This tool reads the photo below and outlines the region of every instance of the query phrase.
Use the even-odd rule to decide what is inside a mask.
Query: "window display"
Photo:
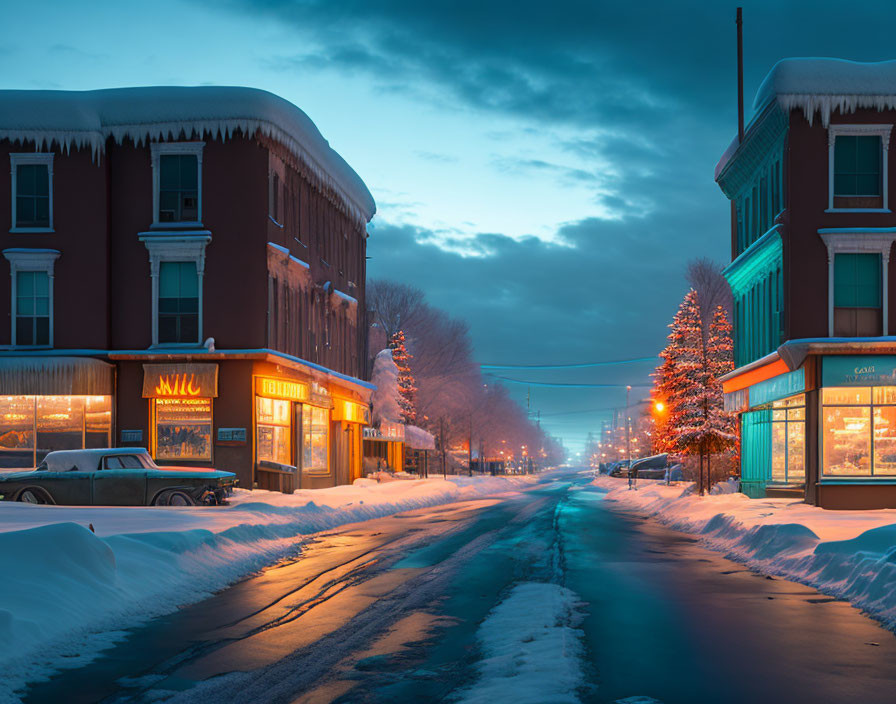
[[[157,398],[153,400],[154,414],[154,457],[158,460],[211,460],[212,402],[211,398]]]
[[[36,466],[49,451],[109,447],[111,439],[112,414],[111,409],[111,396],[47,395],[43,396],[0,396],[0,467],[11,468],[27,468]]]
[[[822,390],[822,418],[823,474],[827,476],[896,476],[896,387],[890,386],[882,387],[829,387]]]
[[[801,483],[805,481],[805,397],[802,394],[773,402],[772,419],[772,481],[783,483]]]
[[[270,461],[285,465],[292,465],[291,440],[291,413],[292,405],[289,401],[266,398],[256,396],[257,460],[262,461]]]
[[[302,441],[303,445],[302,464],[302,472],[325,474],[329,472],[328,461],[328,440],[329,410],[315,406],[303,405],[302,412]]]

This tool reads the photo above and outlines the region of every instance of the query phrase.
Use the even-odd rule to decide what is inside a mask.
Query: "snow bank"
[[[373,198],[360,177],[325,140],[311,119],[300,109],[285,99],[260,89],[227,86],[161,87],[156,86],[83,91],[43,90],[0,90],[0,138],[15,142],[34,141],[40,149],[50,149],[54,143],[63,149],[89,147],[95,155],[104,152],[108,138],[120,144],[127,138],[138,144],[158,140],[178,139],[181,134],[227,139],[238,131],[251,137],[259,133],[285,145],[320,185],[339,194],[349,215],[360,222],[369,222],[376,210]]]
[[[628,490],[627,481],[599,476],[592,484],[608,490],[606,499],[626,508],[650,515],[672,528],[698,535],[707,546],[766,574],[773,574],[804,583],[825,593],[847,600],[896,631],[896,510],[852,511],[829,511],[791,499],[750,499],[743,494],[730,492],[700,497],[693,492],[693,485],[684,483],[674,487],[639,479],[637,492]]]
[[[784,111],[801,108],[811,125],[816,112],[820,113],[823,125],[827,127],[832,113],[838,110],[843,114],[854,111],[858,108],[896,109],[896,60],[868,63],[829,58],[788,58],[780,61],[773,67],[760,86],[754,102],[754,110],[758,115],[769,102],[776,100]]]
[[[371,398],[374,422],[383,421],[397,423],[402,423],[398,380],[399,370],[393,359],[392,350],[387,348],[380,351],[375,357],[371,379],[376,388]]]
[[[231,506],[178,508],[37,506],[0,501],[0,555],[4,566],[0,578],[0,702],[15,701],[14,693],[25,684],[62,668],[79,667],[124,635],[120,631],[198,600],[295,550],[300,537],[345,524],[418,508],[529,488],[536,480],[530,477],[453,477],[449,480],[394,481],[381,484],[363,478],[352,485],[286,495],[272,492],[238,490]]]
[[[476,666],[478,681],[459,695],[459,701],[465,704],[491,704],[495,702],[512,701],[516,704],[575,704],[580,701],[576,691],[586,683],[582,665],[585,654],[582,631],[576,627],[582,619],[578,609],[580,601],[574,592],[557,584],[529,582],[516,585],[508,597],[497,606],[482,623],[477,632],[477,640],[483,656]]]

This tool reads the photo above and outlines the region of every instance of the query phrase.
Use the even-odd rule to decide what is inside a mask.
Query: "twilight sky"
[[[635,2],[436,0],[160,0],[142,5],[114,1],[25,3],[0,0],[0,74],[5,88],[87,89],[136,85],[248,85],[273,91],[304,109],[337,151],[360,173],[378,202],[378,214],[370,227],[369,276],[394,278],[421,287],[431,302],[470,322],[480,363],[557,364],[651,356],[663,346],[667,324],[685,291],[683,272],[687,260],[700,255],[728,261],[728,203],[713,182],[713,167],[736,129],[734,3],[650,0]],[[744,2],[747,115],[755,90],[775,61],[786,56],[831,56],[866,61],[892,59],[892,6],[889,2]],[[531,409],[574,450],[612,407],[624,404],[625,389],[531,388]],[[589,370],[500,372],[511,378],[563,382],[646,384],[651,364]],[[517,398],[526,399],[526,385],[508,385]]]

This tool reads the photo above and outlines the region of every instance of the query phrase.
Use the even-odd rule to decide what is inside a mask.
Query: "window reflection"
[[[838,387],[822,389],[822,403],[823,473],[829,476],[896,476],[896,386],[880,386],[876,387]]]
[[[328,440],[329,410],[309,405],[303,405],[302,414],[303,442],[303,472],[328,474]]]
[[[292,405],[290,401],[256,397],[256,428],[257,457],[259,461],[271,461],[286,465],[292,465],[291,448],[291,411]]]
[[[109,447],[111,440],[111,396],[52,395],[38,396],[0,396],[0,467],[11,468],[35,467],[48,452],[57,450],[82,449],[86,447]]]

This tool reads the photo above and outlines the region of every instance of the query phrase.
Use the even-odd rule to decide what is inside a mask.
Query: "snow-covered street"
[[[174,614],[159,616],[115,636],[117,644],[90,662],[30,687],[24,701],[323,702],[618,702],[890,701],[896,678],[896,638],[856,609],[799,584],[758,574],[700,545],[697,539],[632,514],[623,513],[586,471],[565,470],[541,477],[539,482],[462,488],[454,503],[412,506],[405,512],[320,531],[275,565]],[[743,662],[752,662],[750,676],[743,677]]]

